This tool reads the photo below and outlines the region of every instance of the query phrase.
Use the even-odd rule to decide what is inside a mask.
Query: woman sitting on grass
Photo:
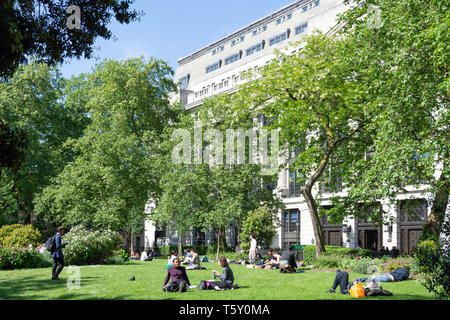
[[[237,286],[233,287],[234,279],[233,273],[230,267],[226,258],[227,257],[222,256],[218,260],[219,265],[223,268],[222,273],[221,275],[217,270],[213,270],[214,275],[219,277],[221,281],[215,281],[209,282],[210,287],[211,287],[216,290],[232,289],[233,288]]]
[[[269,269],[279,269],[280,267],[281,258],[283,258],[279,254],[273,251],[273,249],[269,249],[268,251],[269,259],[262,265],[256,267],[256,268],[268,270]]]

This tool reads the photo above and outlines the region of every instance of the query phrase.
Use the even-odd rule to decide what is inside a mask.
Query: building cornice
[[[192,61],[216,48],[229,42],[236,38],[240,37],[245,34],[250,32],[255,29],[265,25],[275,20],[279,17],[284,15],[306,4],[315,1],[313,0],[299,0],[278,10],[248,25],[233,32],[217,41],[214,42],[204,47],[185,57],[178,60],[178,65],[180,66]]]

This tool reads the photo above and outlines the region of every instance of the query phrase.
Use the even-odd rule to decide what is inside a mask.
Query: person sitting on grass
[[[139,253],[137,252],[132,252],[130,259],[133,260],[139,260]]]
[[[180,262],[182,266],[183,265],[190,265],[191,263],[192,253],[191,255],[190,249],[186,249],[184,250],[183,261]]]
[[[373,281],[380,282],[390,282],[407,280],[409,276],[409,272],[410,270],[408,266],[403,267],[405,268],[398,268],[392,272],[368,278],[360,278],[356,279],[362,282],[369,282]]]
[[[196,249],[191,249],[190,252],[191,256],[188,261],[189,261],[189,266],[185,269],[190,270],[195,270],[202,269],[200,265],[200,258],[198,254],[195,250]]]
[[[283,252],[282,258],[280,262],[280,273],[294,273],[296,272],[297,264],[295,260],[295,254],[294,247],[292,244],[289,248],[289,251],[285,252]]]
[[[279,254],[273,251],[273,249],[269,249],[268,251],[269,259],[262,265],[256,267],[258,268],[267,270],[272,269],[279,269],[280,267],[281,258],[283,258]]]
[[[180,266],[179,258],[177,257],[172,260],[173,265],[167,269],[167,275],[163,285],[163,291],[168,292],[187,292],[187,286],[190,286],[190,282],[188,276],[187,276],[185,267]],[[169,283],[170,278],[171,282]]]
[[[170,268],[173,264],[173,260],[176,259],[178,259],[178,253],[174,250],[172,250],[168,259],[168,263],[167,264],[166,269]]]
[[[234,276],[232,271],[230,267],[229,266],[227,258],[223,256],[218,259],[218,264],[223,268],[222,270],[222,274],[220,274],[217,270],[213,270],[214,276],[218,276],[221,281],[210,281],[209,283],[210,287],[216,290],[220,290],[231,289],[237,286],[233,286],[234,280]]]
[[[151,249],[147,248],[142,252],[141,257],[141,261],[152,261],[153,259],[150,253],[150,250]]]

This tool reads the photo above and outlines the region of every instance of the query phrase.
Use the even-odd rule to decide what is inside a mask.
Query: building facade
[[[217,94],[234,93],[242,82],[241,73],[258,69],[268,64],[276,57],[275,50],[279,50],[293,55],[299,49],[288,45],[317,30],[327,33],[337,25],[337,16],[348,8],[341,0],[298,0],[214,42],[179,60],[175,80],[179,85],[179,94],[177,98],[186,110],[192,110],[201,106],[204,99]],[[383,202],[379,203],[397,222],[381,227],[360,219],[348,219],[339,224],[332,224],[322,217],[322,224],[325,244],[349,247],[358,247],[370,249],[392,248],[396,247],[403,253],[410,253],[417,243],[424,222],[429,213],[429,206],[420,194],[420,190],[411,189],[410,193],[398,195],[398,203],[393,206]],[[277,190],[282,195],[286,210],[280,213],[281,225],[273,242],[273,247],[285,249],[292,244],[314,244],[314,236],[312,224],[307,206],[300,194],[300,187],[296,182],[296,174],[287,169],[280,173]],[[146,229],[143,241],[145,246],[168,244],[175,244],[178,240],[176,235],[160,226],[156,226],[148,220],[145,224]],[[195,230],[185,238],[187,245],[211,245],[214,239],[214,233],[205,233]],[[331,196],[345,195],[345,191],[335,194],[321,190],[322,194],[319,206],[324,207],[331,206]],[[227,236],[228,244],[233,246],[235,241],[235,230],[229,230]],[[407,204],[413,204],[415,216],[405,215]]]

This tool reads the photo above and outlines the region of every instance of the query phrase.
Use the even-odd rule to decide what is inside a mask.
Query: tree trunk
[[[311,190],[304,187],[302,189],[302,193],[307,203],[309,210],[312,222],[315,239],[316,251],[316,257],[319,258],[324,251],[325,253],[325,248],[323,240],[323,235],[322,228],[318,214],[317,206],[314,198],[313,198]]]
[[[182,232],[179,232],[178,241],[178,257],[181,257],[183,253],[182,247],[183,245],[183,239]]]
[[[439,187],[435,195],[432,206],[430,214],[424,227],[424,231],[435,234],[435,235],[439,236],[442,228],[442,224],[444,223],[445,215],[448,204],[449,199],[449,195],[450,183],[448,179],[444,173],[445,169],[444,167],[439,180]]]
[[[134,253],[134,239],[133,234],[131,231],[129,234],[130,239],[129,243],[130,247],[130,253],[133,257]]]
[[[239,221],[238,221],[235,228],[236,228],[236,236],[237,244],[235,248],[235,252],[238,253],[242,252],[241,251],[240,243],[241,239],[240,240],[241,234],[241,233]]]
[[[220,247],[220,229],[218,229],[217,234],[217,246],[216,257],[216,261],[218,260]]]
[[[225,251],[225,246],[226,242],[225,237],[225,228],[221,227],[222,228],[219,228],[217,232],[218,232],[217,243],[218,243],[216,257],[216,261],[219,257],[220,251],[221,246],[222,248],[222,250]]]

